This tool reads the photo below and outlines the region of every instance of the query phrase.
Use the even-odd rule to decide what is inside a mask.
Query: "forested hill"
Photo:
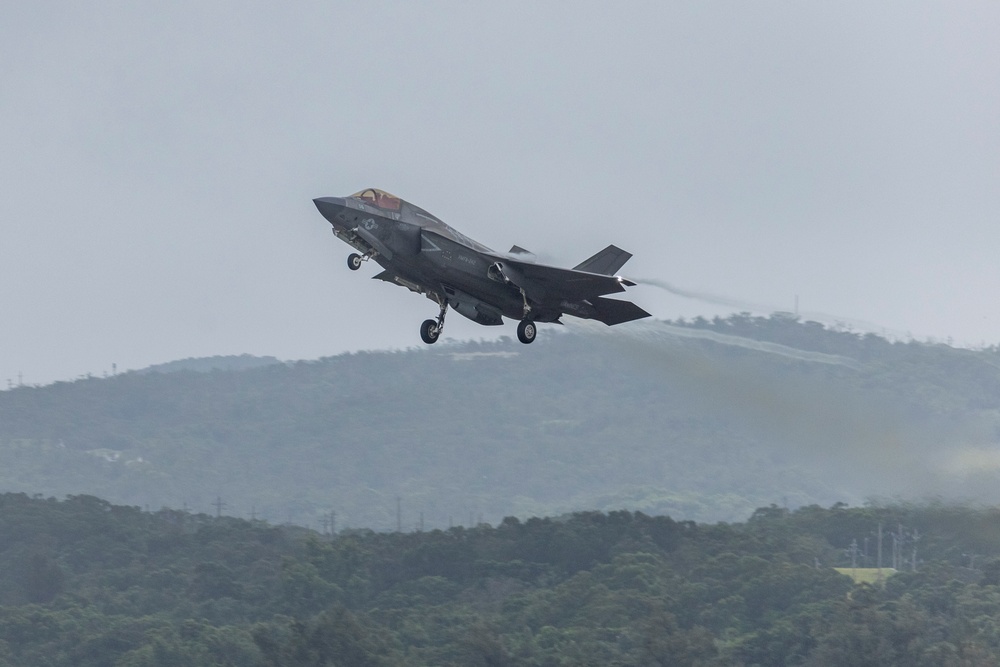
[[[236,365],[186,362],[169,373],[132,373],[0,392],[0,489],[48,495],[95,494],[115,502],[156,509],[162,506],[228,514],[309,525],[335,520],[338,527],[429,528],[582,510],[629,509],[696,520],[743,520],[758,506],[857,503],[868,497],[965,497],[990,502],[1000,501],[998,434],[1000,419],[1000,354],[996,348],[975,351],[919,342],[891,342],[780,316],[758,318],[745,315],[715,321],[637,323],[611,328],[576,323],[526,346],[511,341],[451,343],[398,352],[369,352],[287,364],[242,359]]]
[[[762,508],[743,523],[706,525],[629,512],[579,513],[557,519],[505,519],[496,526],[400,533],[352,531],[327,536],[296,527],[168,510],[149,513],[82,495],[59,500],[0,493],[0,665],[7,667],[157,667],[167,665],[282,667],[345,665],[361,667],[591,666],[876,665],[1000,665],[1000,515],[997,510],[928,506]],[[896,575],[884,567],[881,585],[856,584],[832,566],[877,566],[879,525],[883,531],[883,565],[897,564]]]

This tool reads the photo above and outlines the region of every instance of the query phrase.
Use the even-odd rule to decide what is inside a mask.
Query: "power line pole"
[[[396,498],[396,514],[397,524],[396,533],[402,533],[401,510],[401,497],[397,495]]]
[[[905,537],[901,523],[898,524],[899,554],[898,559],[897,570],[902,570],[904,564],[904,560],[903,551],[905,544]]]
[[[882,580],[882,524],[881,520],[878,524],[878,532],[877,555],[877,568],[878,572],[877,577],[880,583]]]
[[[226,503],[221,500],[221,496],[218,496],[216,502],[212,504],[216,509],[216,514],[217,518],[221,517],[221,512],[223,508],[227,507]]]
[[[853,538],[848,551],[851,558],[852,575],[856,578],[857,558],[859,550],[857,540]]]

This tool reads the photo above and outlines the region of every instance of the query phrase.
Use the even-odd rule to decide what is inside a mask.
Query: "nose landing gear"
[[[347,263],[350,270],[355,271],[361,267],[362,263],[367,261],[373,257],[377,252],[373,250],[362,255],[357,253],[352,253],[348,256]]]

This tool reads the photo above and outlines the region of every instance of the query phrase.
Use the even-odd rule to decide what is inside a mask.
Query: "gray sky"
[[[921,339],[954,337],[956,344],[1000,344],[1000,2],[412,3],[268,3],[199,1],[160,3],[7,3],[0,33],[0,383],[21,373],[30,384],[196,356],[247,353],[309,359],[357,349],[417,346],[419,321],[436,314],[432,302],[369,278],[376,267],[347,271],[348,247],[334,239],[310,199],[375,186],[415,202],[469,235],[501,251],[516,243],[555,263],[572,265],[612,242],[636,254],[622,273],[774,308],[829,313]],[[629,296],[659,318],[722,314],[734,311],[640,285]],[[476,326],[453,314],[445,337],[479,338],[514,332]]]

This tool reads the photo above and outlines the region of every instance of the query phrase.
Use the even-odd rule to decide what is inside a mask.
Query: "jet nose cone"
[[[323,197],[313,199],[313,201],[319,211],[326,219],[332,223],[337,214],[342,211],[346,203],[344,198],[338,197]]]

